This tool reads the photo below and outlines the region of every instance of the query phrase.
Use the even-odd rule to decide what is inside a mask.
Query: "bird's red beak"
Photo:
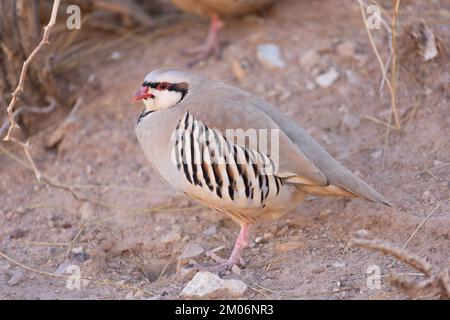
[[[149,88],[148,86],[143,86],[137,91],[136,92],[133,97],[133,102],[136,102],[142,99],[148,98],[152,98],[155,96],[148,92]]]

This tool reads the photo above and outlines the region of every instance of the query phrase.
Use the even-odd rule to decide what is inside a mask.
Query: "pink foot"
[[[204,44],[197,47],[191,48],[183,51],[183,53],[191,55],[197,55],[197,58],[188,63],[188,66],[191,67],[212,55],[219,58],[221,54],[219,39],[218,34],[220,29],[224,28],[224,22],[220,20],[220,18],[216,15],[212,15],[211,19],[209,32],[206,40]]]
[[[223,274],[230,270],[234,265],[243,264],[241,256],[243,249],[248,245],[249,241],[249,236],[251,228],[251,225],[247,224],[242,224],[240,232],[230,256],[228,259],[223,259],[215,255],[211,256],[220,264],[210,266],[199,264],[192,267],[194,267],[201,271],[207,271],[215,273]]]

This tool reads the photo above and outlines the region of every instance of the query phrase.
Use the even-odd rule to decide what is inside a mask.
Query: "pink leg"
[[[231,267],[239,262],[240,262],[243,249],[248,246],[249,242],[249,236],[251,228],[251,225],[247,224],[242,224],[241,227],[240,232],[236,241],[232,252],[227,262],[231,269]]]
[[[216,256],[213,256],[214,260],[218,261],[220,264],[213,266],[207,266],[197,265],[197,268],[200,270],[216,272],[222,272],[230,270],[233,266],[241,262],[241,255],[243,250],[249,243],[249,236],[251,228],[251,224],[242,224],[241,227],[240,232],[236,240],[234,247],[230,256],[227,260],[220,258]]]
[[[219,32],[224,26],[224,22],[220,20],[220,18],[216,15],[212,15],[210,21],[209,33],[204,44],[200,46],[185,50],[184,53],[189,54],[193,54],[198,55],[197,59],[188,64],[192,66],[211,55],[220,56],[220,50],[219,35],[218,37]]]

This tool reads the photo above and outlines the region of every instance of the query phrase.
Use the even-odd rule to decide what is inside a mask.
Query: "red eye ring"
[[[157,90],[165,90],[169,88],[170,84],[166,82],[163,82],[159,83],[156,87]]]

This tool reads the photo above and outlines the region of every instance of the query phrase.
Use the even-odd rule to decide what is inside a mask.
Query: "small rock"
[[[247,285],[241,281],[232,279],[227,280],[223,279],[212,273],[208,272],[198,272],[190,282],[185,286],[181,292],[182,296],[194,298],[202,298],[221,295],[223,294],[235,297],[241,297],[247,289]]]
[[[17,216],[16,212],[14,211],[9,211],[7,212],[6,212],[5,216],[6,220],[10,221],[15,219]]]
[[[273,234],[269,232],[267,232],[263,234],[263,240],[265,241],[269,240],[273,238]]]
[[[325,270],[325,268],[323,267],[318,267],[313,269],[312,268],[311,273],[315,274],[319,274],[324,272]]]
[[[383,150],[381,149],[377,149],[371,153],[371,158],[375,159],[379,159],[382,155],[383,154]]]
[[[255,238],[254,242],[258,244],[262,242],[263,241],[263,237],[259,236]]]
[[[422,197],[422,198],[424,201],[429,203],[430,202],[434,202],[435,199],[431,192],[427,190],[428,191],[423,192]]]
[[[351,128],[355,128],[359,127],[360,123],[360,119],[358,117],[348,113],[343,116],[342,121],[343,124]]]
[[[84,220],[88,220],[92,217],[94,213],[94,209],[92,204],[88,202],[83,202],[79,208],[78,210],[81,216],[81,219]]]
[[[13,271],[11,277],[8,281],[7,284],[10,286],[15,286],[21,282],[25,279],[24,273],[19,269],[17,269]]]
[[[359,87],[363,86],[364,81],[363,80],[358,74],[349,69],[347,69],[346,71],[345,69],[345,74],[349,82],[353,85]]]
[[[433,166],[438,166],[443,164],[444,163],[438,160],[433,160]]]
[[[293,241],[292,242],[288,242],[282,243],[277,245],[276,248],[278,251],[285,252],[295,250],[304,249],[305,246],[304,243]]]
[[[311,91],[317,88],[317,87],[316,83],[309,80],[306,80],[305,82],[305,86],[308,91]]]
[[[323,221],[327,219],[328,219],[330,211],[329,213],[328,209],[327,211],[321,211],[319,214],[319,220]]]
[[[356,231],[352,234],[357,238],[363,238],[368,236],[369,235],[369,231],[365,229],[361,229]]]
[[[22,214],[26,213],[26,211],[27,211],[25,207],[21,206],[20,206],[16,209],[17,213]]]
[[[336,48],[336,53],[341,56],[347,58],[356,56],[355,55],[355,51],[356,51],[354,43],[353,43],[349,41],[345,41],[340,43],[339,43]]]
[[[88,260],[89,259],[89,255],[85,252],[82,246],[78,246],[71,249],[72,257],[79,262],[84,262]]]
[[[341,268],[346,266],[346,264],[342,262],[335,262],[331,265],[336,268]]]
[[[241,275],[242,271],[237,265],[233,265],[231,269],[231,272],[238,275]]]
[[[216,234],[217,230],[217,229],[216,225],[213,225],[209,227],[205,230],[203,232],[204,235],[209,236]]]
[[[181,240],[182,239],[181,234],[177,231],[172,231],[170,232],[161,238],[160,242],[164,244],[167,243],[169,243]]]
[[[242,82],[246,77],[246,72],[241,63],[239,60],[233,59],[231,62],[231,71],[238,81]]]
[[[302,66],[307,69],[310,69],[319,63],[321,59],[320,55],[314,49],[310,49],[302,54],[300,57],[299,61]]]
[[[187,260],[191,258],[196,257],[204,253],[204,250],[199,244],[195,243],[189,243],[185,248],[179,258],[179,260]]]
[[[280,50],[278,46],[274,44],[262,44],[257,47],[257,52],[256,54],[259,61],[262,65],[269,69],[284,68],[286,65],[283,59],[282,59]]]
[[[117,51],[113,51],[110,55],[111,59],[114,60],[119,60],[122,56],[122,54],[121,53]]]
[[[73,263],[69,260],[67,259],[57,267],[57,268],[54,272],[54,274],[62,275],[66,273],[69,266],[73,265]]]
[[[73,247],[71,250],[72,253],[77,254],[82,254],[84,252],[82,246],[77,246],[79,247]]]
[[[194,276],[198,270],[194,267],[196,263],[195,260],[193,263],[177,269],[177,274],[179,278],[183,281],[190,281]],[[188,263],[191,263],[192,259],[191,261]]]
[[[315,78],[316,83],[321,87],[325,88],[331,86],[339,77],[339,73],[333,67],[326,72],[321,74]]]

